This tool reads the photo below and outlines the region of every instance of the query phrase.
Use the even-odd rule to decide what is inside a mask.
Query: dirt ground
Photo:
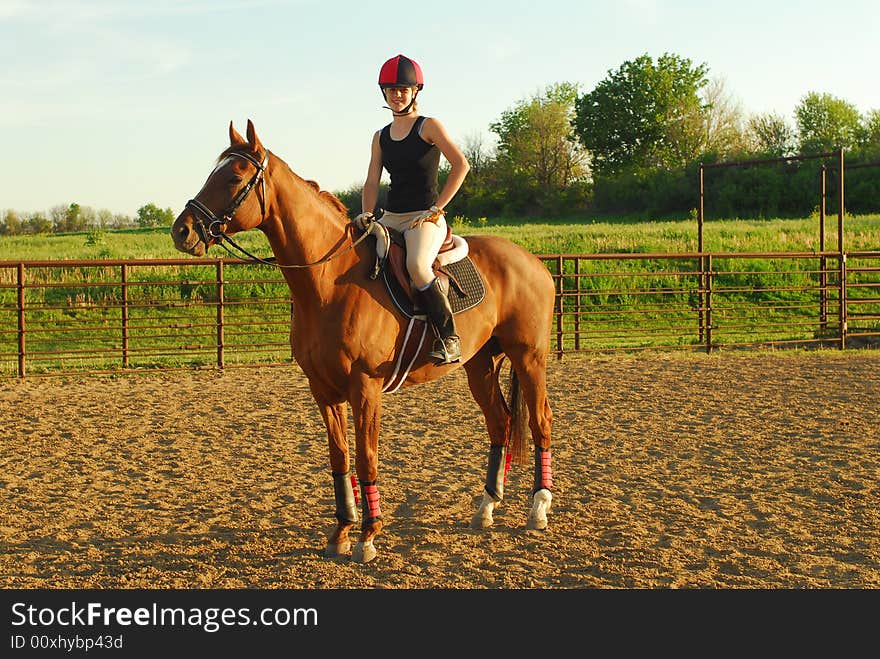
[[[322,557],[334,507],[323,426],[299,367],[0,381],[0,587],[9,588],[573,589],[577,588],[880,589],[880,351],[821,352],[569,357],[549,364],[549,389],[554,415],[554,499],[547,531],[525,530],[532,466],[514,466],[494,528],[478,532],[468,527],[481,495],[488,446],[482,420],[460,369],[439,382],[404,389],[384,398],[379,485],[386,528],[377,541],[378,557],[366,566]]]

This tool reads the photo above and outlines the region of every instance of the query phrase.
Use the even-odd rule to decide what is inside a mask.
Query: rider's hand
[[[353,220],[353,222],[357,228],[364,231],[368,229],[369,225],[375,220],[374,216],[372,212],[363,212],[356,216]]]
[[[416,228],[426,221],[432,221],[436,223],[439,217],[445,216],[445,212],[436,206],[431,206],[431,208],[417,215],[412,221],[411,226]]]

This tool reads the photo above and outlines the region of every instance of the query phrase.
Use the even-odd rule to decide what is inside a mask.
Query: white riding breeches
[[[412,227],[413,219],[423,212],[419,211],[403,213],[395,213],[386,211],[379,221],[386,226],[396,230],[402,232],[406,245],[406,267],[414,285],[420,290],[426,289],[433,281],[435,277],[431,266],[435,259],[446,237],[447,231],[447,223],[441,214],[436,223],[427,221],[416,227]]]

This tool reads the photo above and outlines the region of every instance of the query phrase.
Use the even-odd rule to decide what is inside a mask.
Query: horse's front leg
[[[381,381],[372,379],[364,375],[358,376],[352,373],[350,397],[355,433],[356,454],[355,459],[357,477],[360,481],[362,513],[362,521],[360,537],[352,552],[352,561],[365,563],[375,558],[377,552],[373,542],[383,527],[377,484],[378,470],[378,450],[381,409]]]
[[[347,416],[345,404],[333,404],[326,402],[321,394],[315,394],[327,430],[329,449],[329,458],[333,483],[336,508],[335,513],[337,526],[328,539],[324,554],[327,558],[348,554],[352,548],[349,536],[351,528],[358,522],[357,505],[354,487],[354,478],[349,471],[349,453],[346,432]]]

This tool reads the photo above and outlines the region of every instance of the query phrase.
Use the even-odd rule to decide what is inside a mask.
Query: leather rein
[[[266,196],[266,188],[265,173],[268,166],[270,153],[267,149],[262,161],[245,152],[230,152],[227,157],[233,156],[246,160],[256,168],[256,172],[247,184],[238,191],[224,211],[219,216],[196,198],[190,199],[184,207],[191,209],[198,224],[197,230],[207,246],[212,241],[222,247],[233,256],[238,256],[225,244],[228,243],[255,262],[282,268],[304,268],[313,267],[330,261],[355,247],[368,236],[370,232],[364,232],[358,239],[353,241],[347,248],[334,252],[314,262],[303,264],[279,264],[275,258],[265,259],[252,254],[236,242],[224,231],[224,227],[232,220],[234,214],[258,185],[262,188],[262,196],[258,195],[261,212],[261,224],[265,220],[266,212],[265,202]]]

